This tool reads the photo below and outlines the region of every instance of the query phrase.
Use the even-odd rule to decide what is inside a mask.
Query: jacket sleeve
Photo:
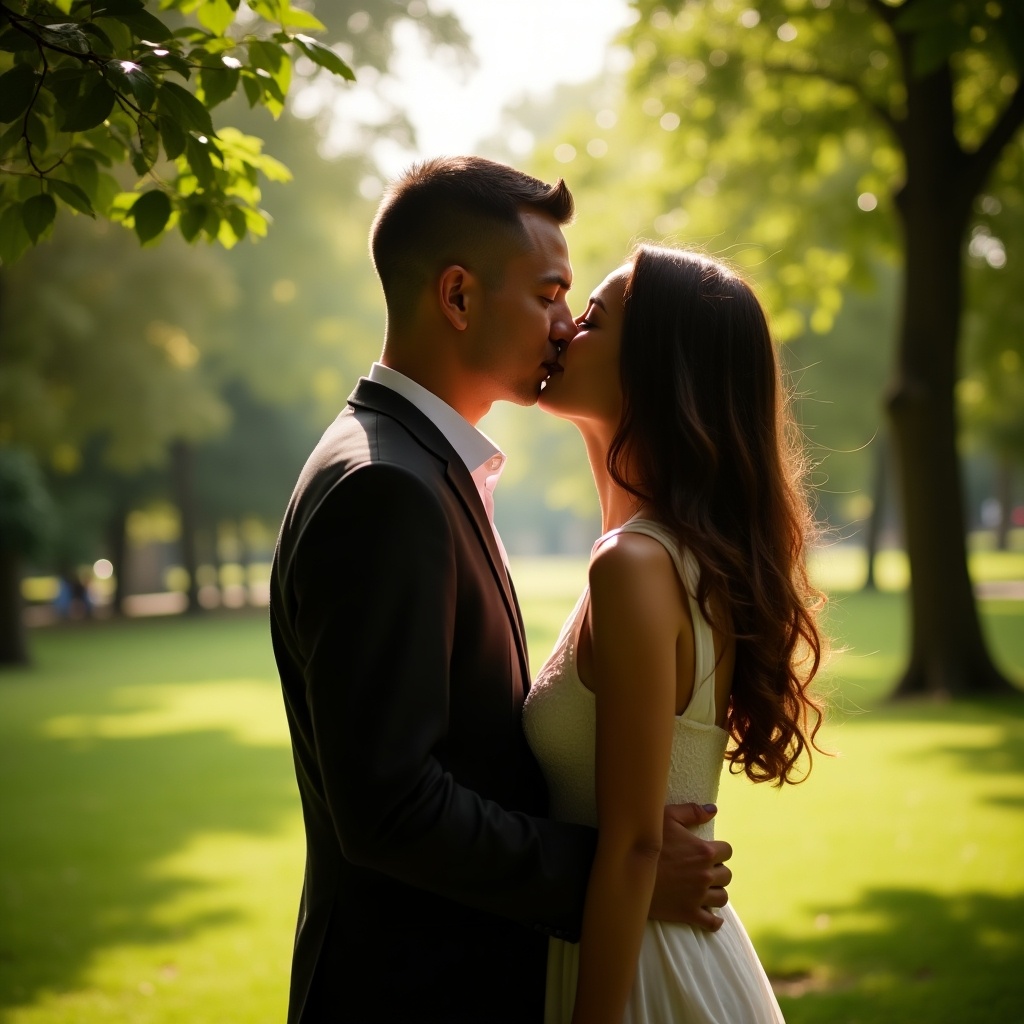
[[[451,530],[440,501],[428,485],[402,467],[378,463],[355,470],[336,484],[309,519],[295,549],[291,576],[295,632],[304,665],[306,696],[326,800],[345,858],[409,884],[558,936],[578,935],[588,874],[597,838],[593,830],[508,811],[455,782],[432,754],[447,732],[449,674],[455,619],[455,555]]]

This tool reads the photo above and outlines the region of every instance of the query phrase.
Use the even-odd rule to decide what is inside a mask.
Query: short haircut
[[[504,164],[473,156],[436,158],[414,165],[389,185],[378,209],[370,234],[371,255],[385,294],[389,316],[400,321],[410,316],[420,292],[447,266],[460,265],[480,276],[488,288],[499,284],[507,260],[528,248],[528,238],[520,217],[525,208],[547,214],[563,225],[572,219],[575,201],[563,180],[551,185]]]

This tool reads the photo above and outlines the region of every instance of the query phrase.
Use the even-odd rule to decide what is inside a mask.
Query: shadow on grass
[[[244,903],[223,889],[230,864],[203,864],[204,850],[230,858],[233,838],[275,836],[294,822],[298,807],[279,694],[262,619],[244,621],[108,625],[91,632],[36,634],[38,668],[0,676],[0,804],[4,809],[0,840],[0,1006],[29,1005],[44,993],[69,991],[85,984],[86,971],[100,953],[115,947],[176,944],[241,919]],[[293,886],[296,900],[300,878],[266,878],[266,886]],[[238,729],[233,726],[231,700],[238,700]],[[206,703],[216,705],[204,722]]]
[[[764,931],[757,936],[758,949],[767,964],[788,1024],[973,1024],[982,1022],[1021,1020],[1024,1009],[1024,896],[1003,899],[983,892],[944,897],[924,890],[894,888],[869,890],[860,902],[847,906],[815,907],[817,934],[797,939]]]

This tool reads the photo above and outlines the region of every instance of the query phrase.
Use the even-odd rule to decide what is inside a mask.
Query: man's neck
[[[480,398],[473,389],[459,380],[459,376],[441,359],[433,360],[415,357],[405,351],[397,351],[386,344],[379,360],[382,364],[406,376],[441,399],[475,427],[489,410],[492,402]]]

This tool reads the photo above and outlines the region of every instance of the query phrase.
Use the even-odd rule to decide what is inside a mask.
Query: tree
[[[46,539],[52,522],[53,508],[38,465],[26,451],[12,447],[0,448],[0,665],[23,664],[29,660],[22,611],[21,583],[23,560],[37,552]]]
[[[956,453],[955,385],[963,322],[964,245],[982,215],[995,235],[1007,218],[991,211],[1020,208],[1024,109],[1024,10],[1018,5],[950,0],[716,0],[716,4],[635,0],[638,19],[624,37],[634,56],[622,109],[636,112],[611,129],[578,125],[555,160],[574,152],[573,177],[590,174],[604,178],[607,203],[634,204],[652,216],[658,234],[704,241],[721,252],[723,235],[743,243],[730,252],[759,278],[782,338],[829,331],[842,302],[842,287],[866,283],[881,258],[902,267],[894,379],[887,400],[911,567],[912,650],[898,693],[972,693],[1005,690],[1010,685],[994,667],[983,640],[966,564],[963,493]],[[610,168],[622,168],[622,187],[607,189]],[[1002,271],[997,286],[1011,290],[1010,275]]]
[[[289,177],[283,165],[262,153],[260,140],[230,128],[215,129],[210,111],[242,88],[251,107],[260,104],[279,116],[291,82],[293,57],[301,55],[332,74],[352,80],[353,72],[335,51],[306,33],[324,28],[308,10],[291,6],[291,0],[255,0],[240,14],[240,0],[163,0],[160,19],[140,0],[8,0],[0,4],[0,123],[9,125],[0,138],[0,260],[8,264],[49,233],[59,208],[124,221],[146,243],[176,224],[188,242],[203,234],[230,246],[250,233],[265,235],[267,222],[259,207],[259,174],[279,180]],[[115,173],[126,163],[138,177],[133,189],[124,192]]]

